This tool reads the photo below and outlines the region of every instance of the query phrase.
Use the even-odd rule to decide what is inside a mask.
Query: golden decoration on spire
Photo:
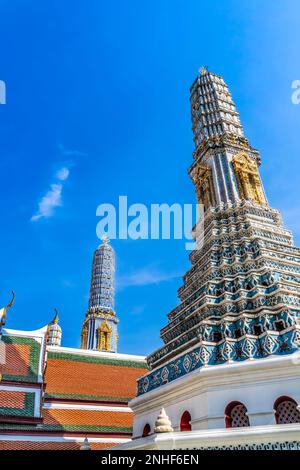
[[[98,336],[98,350],[107,351],[111,350],[110,349],[111,337],[112,329],[106,319],[105,319],[98,328],[97,330]]]
[[[88,329],[86,324],[84,324],[82,328],[81,339],[81,348],[83,349],[87,349],[88,332]]]
[[[232,163],[237,181],[241,200],[242,199],[252,200],[262,205],[267,205],[267,201],[262,185],[258,170],[256,161],[247,154],[247,152],[241,151],[232,158]]]
[[[201,75],[205,75],[208,71],[208,66],[201,66],[199,70],[199,72]]]
[[[210,168],[208,165],[204,165],[198,164],[194,171],[193,177],[193,181],[195,185],[198,200],[198,204],[203,204],[205,210],[216,205],[214,189],[212,173]]]

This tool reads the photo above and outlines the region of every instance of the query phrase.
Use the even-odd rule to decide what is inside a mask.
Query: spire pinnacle
[[[108,235],[106,234],[104,234],[102,238],[102,241],[104,245],[109,244],[110,241]]]
[[[50,323],[53,324],[58,324],[59,322],[58,310],[55,308],[54,309],[55,315],[53,319]]]
[[[260,205],[268,205],[258,170],[260,160],[258,152],[252,148],[244,134],[244,130],[237,110],[229,89],[223,78],[213,73],[208,73],[208,66],[202,66],[199,71],[200,73],[191,88],[191,103],[192,125],[194,136],[195,149],[193,153],[194,162],[190,168],[190,174],[196,188],[198,203],[204,205],[204,211],[211,207],[215,207],[222,203],[234,203],[241,200],[251,200]]]
[[[201,75],[205,75],[208,71],[208,66],[203,65],[199,68],[199,72]]]

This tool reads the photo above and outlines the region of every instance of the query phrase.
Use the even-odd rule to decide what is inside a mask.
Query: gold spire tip
[[[199,68],[199,72],[201,75],[205,75],[208,71],[208,66],[202,66]]]
[[[108,244],[109,242],[109,238],[107,234],[104,234],[102,238],[102,241],[104,244]]]

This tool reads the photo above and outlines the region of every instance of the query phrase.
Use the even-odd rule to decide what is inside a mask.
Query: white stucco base
[[[221,445],[233,445],[252,442],[256,444],[263,442],[300,442],[300,424],[291,424],[277,425],[275,420],[274,403],[280,396],[288,396],[300,404],[300,352],[291,355],[279,356],[256,360],[250,360],[239,363],[228,363],[221,365],[207,366],[186,375],[134,399],[129,404],[135,415],[134,421],[133,440],[120,448],[124,449],[153,448],[164,448],[168,449],[209,447],[216,444]],[[251,427],[229,429],[225,428],[225,408],[232,401],[242,402],[246,407]],[[158,434],[153,434],[154,424],[162,407],[164,407],[174,429],[174,433]],[[192,432],[180,432],[180,419],[185,410],[191,414]],[[152,435],[141,439],[144,426],[149,423]]]
[[[238,447],[254,449],[279,449],[294,449],[300,450],[300,424],[287,424],[281,425],[258,426],[247,428],[219,429],[202,431],[180,432],[153,434],[143,438],[138,438],[118,446],[114,447],[114,450],[185,450],[226,449],[234,449]]]

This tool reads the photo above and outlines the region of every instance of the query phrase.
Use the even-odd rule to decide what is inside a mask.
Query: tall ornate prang
[[[93,258],[90,291],[89,304],[85,319],[83,323],[81,337],[81,348],[113,352],[117,352],[118,337],[117,328],[118,320],[115,313],[114,299],[115,287],[115,253],[109,242],[108,238],[105,236],[102,243],[95,252]]]
[[[204,204],[204,242],[202,247],[193,251],[190,256],[192,266],[183,278],[183,285],[179,289],[180,304],[168,314],[168,323],[161,331],[163,346],[148,356],[149,373],[138,381],[138,394],[141,395],[200,368],[210,365],[245,361],[295,353],[300,347],[300,249],[294,247],[291,233],[284,228],[279,211],[269,207],[258,170],[260,159],[258,152],[251,146],[246,138],[234,103],[223,78],[202,68],[191,88],[191,112],[195,146],[194,159],[189,171],[195,186],[198,202]]]

